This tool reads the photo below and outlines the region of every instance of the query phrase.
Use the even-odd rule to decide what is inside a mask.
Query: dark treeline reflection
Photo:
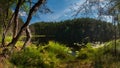
[[[99,42],[97,41],[101,42],[105,42],[113,39],[114,37],[114,27],[115,27],[112,23],[108,23],[104,21],[97,20],[89,18],[78,18],[80,19],[67,20],[59,22],[41,22],[33,24],[30,26],[33,34],[35,35],[39,35],[39,37],[38,37],[34,40],[39,40],[39,43],[46,42],[50,40],[54,40],[62,43],[67,44],[70,46],[74,44],[75,43],[84,43],[86,44],[88,42],[97,42],[95,41]]]

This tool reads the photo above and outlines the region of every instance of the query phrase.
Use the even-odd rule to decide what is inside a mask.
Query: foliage
[[[14,53],[11,58],[10,60],[11,62],[19,67],[32,67],[30,68],[35,67],[47,68],[50,67],[55,64],[59,62],[58,61],[55,57],[55,56],[49,53],[45,52],[45,55],[44,53],[40,53],[41,49],[33,48],[28,48],[24,51],[18,52],[14,52]],[[51,56],[52,55],[51,59],[49,56]]]
[[[71,56],[72,54],[72,52],[70,48],[65,46],[66,45],[60,44],[56,42],[49,41],[49,43],[47,47],[46,48],[47,51],[55,54],[57,58],[61,59],[62,61],[65,60],[72,60],[73,57]]]
[[[67,44],[72,47],[73,43],[85,43],[85,44],[89,42],[97,42],[95,41],[105,42],[110,40],[113,39],[114,27],[111,23],[109,23],[102,21],[89,18],[77,18],[79,19],[67,20],[59,22],[42,22],[36,23],[31,25],[30,27],[33,33],[33,34],[38,35],[44,35],[47,37],[40,37],[34,38],[39,41],[39,43],[45,42],[50,40],[52,40],[50,39],[55,40],[62,43]]]
[[[86,45],[87,47],[80,49],[79,53],[76,55],[77,59],[85,60],[86,59],[93,60],[95,55],[97,51],[98,50],[93,48],[91,43],[89,43]]]
[[[85,48],[83,48],[76,52],[76,59],[79,60],[81,61],[76,62],[76,64],[81,65],[85,63],[87,64],[88,62],[90,66],[91,65],[95,68],[105,68],[103,67],[108,68],[113,68],[117,67],[115,68],[119,67],[120,58],[119,60],[120,53],[119,49],[120,45],[119,47],[120,43],[119,42],[120,40],[117,40],[116,44],[117,42],[117,56],[114,56],[114,44],[115,42],[114,41],[110,41],[103,44],[99,44],[99,46],[100,47],[95,48],[96,45],[98,45],[98,44],[94,45],[93,43],[88,43]],[[100,46],[103,45],[105,46]]]
[[[50,68],[63,67],[61,68],[71,67],[75,68],[76,67],[83,67],[81,66],[86,67],[91,66],[95,68],[100,68],[104,67],[109,68],[119,67],[120,62],[119,64],[120,59],[119,58],[120,54],[119,49],[119,44],[120,44],[119,42],[120,40],[117,40],[117,57],[113,56],[114,54],[114,41],[112,41],[104,43],[104,46],[101,46],[101,44],[99,44],[100,46],[96,48],[95,47],[94,48],[95,44],[91,43],[86,44],[86,47],[85,47],[78,51],[76,51],[75,55],[73,55],[71,50],[68,46],[67,48],[64,44],[61,44],[57,42],[49,41],[49,43],[48,44],[44,44],[44,46],[37,46],[36,48],[35,44],[33,44],[27,47],[25,50],[21,51],[16,50],[11,56],[10,59],[10,63],[11,61],[13,65],[14,64],[16,67],[25,68],[23,67],[28,68],[34,68],[32,67],[39,68]],[[97,43],[96,45],[98,45]]]
[[[71,55],[67,52],[71,50],[70,49],[66,47],[61,44],[53,42],[48,42],[50,43],[45,46],[37,47],[34,45],[32,45],[28,47],[23,51],[17,52],[19,51],[15,51],[12,55],[10,59],[10,63],[11,62],[15,65],[19,67],[29,67],[27,68],[31,67],[30,68],[34,67],[41,68],[54,68],[60,64],[63,60],[67,61],[71,60],[70,56]]]

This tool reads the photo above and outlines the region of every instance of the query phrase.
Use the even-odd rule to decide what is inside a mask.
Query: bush
[[[76,57],[79,59],[85,60],[86,59],[94,59],[94,55],[95,56],[97,50],[93,48],[91,43],[87,43],[85,48],[81,48],[79,52],[77,53]]]
[[[40,52],[43,50],[41,48],[37,48],[39,49],[30,47],[28,49],[27,47],[24,51],[16,52],[13,53],[10,60],[11,62],[19,67],[29,67],[27,68],[31,67],[30,68],[35,67],[46,68],[53,67],[60,61],[55,57],[56,56],[50,53],[44,52],[45,53]],[[52,57],[49,56],[53,55],[52,56]]]
[[[24,67],[27,68],[25,67],[32,68],[34,67],[39,68],[56,68],[61,62],[65,60],[66,61],[70,60],[72,56],[70,56],[72,55],[67,52],[72,50],[69,49],[69,48],[61,44],[53,42],[50,41],[49,44],[48,44],[44,46],[37,47],[35,46],[31,46],[27,47],[24,51],[17,52],[17,51],[13,53],[10,59],[11,62],[15,65],[22,68]]]
[[[49,43],[46,49],[48,52],[52,52],[52,53],[56,54],[56,57],[63,60],[68,60],[72,59],[72,55],[71,52],[72,52],[70,48],[65,46],[65,45],[57,43],[58,42],[49,41]]]

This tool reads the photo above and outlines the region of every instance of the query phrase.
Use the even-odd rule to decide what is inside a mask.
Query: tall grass
[[[23,51],[17,52],[17,51],[13,53],[10,59],[10,63],[11,62],[15,65],[22,68],[24,67],[27,68],[25,67],[31,68],[35,67],[36,68],[57,68],[55,67],[60,66],[58,65],[64,61],[62,60],[67,61],[71,60],[72,56],[72,55],[68,53],[70,50],[69,48],[65,46],[65,45],[50,41],[49,43],[44,46],[37,47],[34,45],[28,47]]]
[[[116,42],[112,41],[104,43],[104,46],[98,48],[94,48],[92,47],[93,45],[89,43],[86,45],[88,47],[84,48],[83,48],[78,52],[77,59],[82,60],[82,62],[85,62],[93,64],[93,67],[96,68],[119,68],[120,61],[119,56],[120,58],[120,48],[119,50],[120,46],[119,47],[120,43],[120,40],[117,40],[117,49],[116,47],[117,52],[117,56],[114,55],[114,46],[115,48],[114,43]]]
[[[44,44],[44,46],[40,45],[41,46],[35,46],[37,45],[33,44],[27,47],[25,50],[21,51],[15,51],[12,55],[10,59],[10,63],[11,62],[15,65],[17,66],[15,67],[26,68],[72,68],[70,67],[75,68],[119,68],[120,62],[120,58],[119,60],[120,54],[120,50],[119,52],[120,45],[119,47],[120,43],[119,44],[120,40],[117,40],[117,56],[114,56],[114,41],[112,41],[104,43],[104,46],[98,47],[99,48],[94,48],[92,43],[90,43],[86,44],[86,47],[82,48],[78,51],[76,51],[74,55],[72,53],[74,52],[68,47],[67,47],[63,44],[61,44],[57,42],[49,41],[49,43],[48,44]]]

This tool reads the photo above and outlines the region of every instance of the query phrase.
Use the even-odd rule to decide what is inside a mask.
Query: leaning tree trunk
[[[24,4],[24,0],[19,0],[17,5],[15,9],[15,13],[14,11],[15,14],[14,21],[13,34],[13,39],[17,36],[18,28],[18,20],[19,10],[22,4],[23,2]]]
[[[31,40],[31,32],[29,28],[29,26],[27,26],[26,31],[26,39],[22,48],[21,47],[21,51],[23,48],[24,50],[26,46],[29,45],[29,44]]]
[[[12,51],[13,47],[15,47],[15,45],[20,37],[23,31],[27,29],[27,27],[29,24],[33,14],[34,14],[43,3],[45,0],[38,0],[38,2],[34,4],[32,8],[31,8],[27,18],[27,20],[23,25],[20,30],[17,34],[15,38],[11,39],[13,40],[6,46],[12,46],[12,50],[11,48]]]

